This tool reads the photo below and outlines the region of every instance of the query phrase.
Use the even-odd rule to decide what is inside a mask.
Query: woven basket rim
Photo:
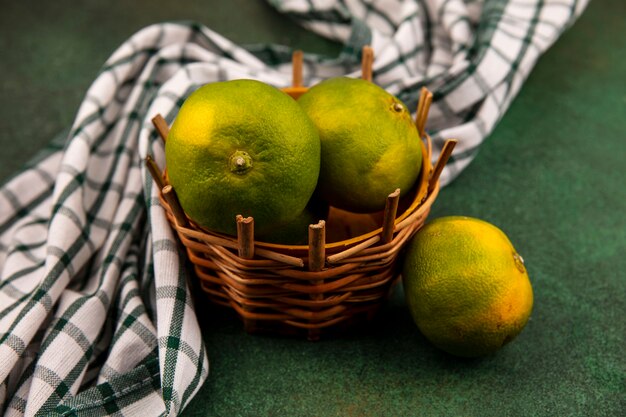
[[[309,226],[309,245],[289,245],[255,240],[253,219],[240,217],[231,220],[237,222],[238,232],[236,236],[222,234],[201,228],[186,215],[167,177],[167,169],[161,171],[149,154],[145,164],[159,189],[159,199],[168,221],[185,249],[188,260],[192,263],[201,289],[214,304],[233,309],[241,318],[247,333],[306,334],[309,340],[318,340],[322,331],[328,333],[373,317],[399,278],[398,260],[410,239],[424,224],[440,189],[439,176],[457,140],[447,140],[439,153],[436,164],[432,163],[432,140],[424,128],[433,95],[424,87],[421,92],[415,118],[422,154],[419,177],[411,188],[401,199],[399,189],[388,195],[384,211],[364,217],[369,221],[359,224],[362,218],[349,212],[335,211],[328,217],[329,222]],[[302,52],[296,51],[293,56],[294,82],[282,90],[295,99],[309,89],[302,85]],[[363,78],[371,82],[373,51],[369,46],[363,48]],[[165,141],[170,127],[158,113],[152,121],[161,139]],[[343,226],[356,235],[343,239],[332,235],[327,243],[326,230],[342,236]]]
[[[394,234],[409,224],[408,220],[418,211],[420,212],[430,207],[439,192],[439,180],[432,186],[430,182],[433,169],[432,160],[432,140],[429,133],[425,132],[420,142],[422,157],[420,172],[416,181],[407,196],[414,195],[412,199],[405,210],[397,215],[394,221]],[[383,225],[363,234],[336,241],[325,242],[324,247],[327,253],[334,254],[362,244],[382,234]],[[237,244],[237,236],[225,234],[209,230],[199,225],[184,212],[189,227],[181,226],[172,216],[172,225],[180,232],[186,231],[188,235],[190,230],[196,231],[194,238],[207,241],[206,236],[211,236]],[[308,245],[296,245],[268,242],[254,239],[254,247],[280,253],[297,254],[307,253]],[[295,99],[302,94],[308,91],[308,86],[291,86],[280,89]],[[168,212],[172,210],[160,193],[161,202]],[[167,175],[167,167],[164,167],[162,175],[164,183],[169,183]]]
[[[422,164],[419,176],[412,189],[413,197],[407,208],[394,219],[394,234],[409,224],[412,216],[419,215],[425,210],[430,208],[439,191],[439,181],[428,193],[430,175],[433,169],[431,158],[431,138],[426,132],[425,136],[426,144],[421,139],[422,157]],[[220,239],[227,240],[236,245],[238,241],[237,236],[225,234],[209,230],[197,224],[185,213],[189,225],[186,227],[178,223],[172,215],[172,224],[178,231],[188,235],[193,232],[194,238],[207,241],[211,240],[210,236]],[[362,234],[338,241],[328,242],[324,244],[327,253],[334,254],[361,244],[381,234],[382,226]],[[254,244],[256,248],[265,249],[281,253],[303,253],[307,251],[309,245],[295,245],[267,242],[255,239]],[[171,213],[170,206],[160,193],[161,203],[167,212]],[[163,172],[163,179],[168,182],[166,167]]]

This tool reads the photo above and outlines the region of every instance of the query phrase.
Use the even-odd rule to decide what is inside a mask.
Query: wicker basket
[[[309,227],[309,244],[300,246],[276,244],[254,241],[253,218],[236,217],[238,236],[228,236],[202,229],[187,217],[180,206],[173,188],[167,184],[167,175],[162,173],[151,158],[147,158],[147,165],[162,192],[160,197],[168,219],[181,241],[194,268],[201,287],[212,302],[234,309],[243,321],[245,331],[253,333],[303,334],[311,340],[317,340],[322,333],[372,318],[386,298],[399,275],[397,260],[401,251],[413,234],[423,225],[439,189],[438,178],[456,142],[452,139],[446,143],[436,164],[431,164],[432,148],[430,138],[423,130],[432,95],[424,88],[420,96],[416,121],[422,141],[423,161],[419,178],[413,190],[401,199],[399,189],[392,192],[387,199],[385,210],[380,213],[366,215],[350,213],[332,208],[327,219]],[[301,84],[302,54],[296,51],[293,58],[294,74],[293,86],[283,90],[295,98],[307,90]],[[370,47],[363,50],[363,77],[371,80],[371,65],[373,57]],[[169,129],[163,118],[158,115],[152,120],[161,137],[165,140]]]

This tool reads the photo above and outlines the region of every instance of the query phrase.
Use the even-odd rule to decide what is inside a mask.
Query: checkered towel
[[[148,27],[127,40],[107,61],[85,97],[71,129],[0,189],[0,411],[6,415],[175,415],[181,412],[208,376],[208,362],[187,281],[189,277],[175,239],[158,201],[156,188],[141,161],[149,153],[163,167],[164,151],[149,120],[159,112],[171,123],[185,97],[203,83],[238,78],[255,78],[280,87],[291,83],[290,48],[275,46],[239,47],[201,25],[190,23],[164,23]],[[371,44],[375,52],[374,80],[415,109],[420,88],[425,85],[435,94],[427,128],[435,140],[435,156],[446,137],[460,140],[441,180],[446,184],[472,160],[479,146],[509,106],[539,56],[583,10],[587,0],[516,0],[504,1],[456,0],[271,0],[272,5],[311,30],[345,44],[342,54],[333,58],[305,54],[304,84],[310,85],[323,78],[340,75],[359,76],[361,46]]]

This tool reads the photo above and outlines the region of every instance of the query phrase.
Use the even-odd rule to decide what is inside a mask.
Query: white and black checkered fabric
[[[291,49],[274,45],[241,48],[203,26],[192,23],[166,23],[150,26],[131,37],[111,56],[88,91],[70,130],[0,188],[0,412],[7,416],[69,415],[178,415],[208,376],[207,356],[191,300],[185,268],[176,241],[158,201],[156,189],[141,160],[151,153],[162,167],[165,153],[149,120],[159,112],[171,123],[185,97],[202,84],[238,78],[254,78],[282,88],[291,82]],[[324,78],[341,75],[359,76],[361,46],[371,44],[375,52],[374,81],[405,101],[410,108],[416,107],[420,87],[427,86],[435,95],[427,128],[435,142],[435,158],[445,137],[460,140],[441,180],[445,185],[465,168],[513,100],[538,58],[581,13],[588,0],[270,0],[275,7],[309,29],[346,45],[338,58],[305,54],[304,84],[311,85]]]

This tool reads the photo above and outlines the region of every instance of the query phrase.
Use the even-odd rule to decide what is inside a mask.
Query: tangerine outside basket
[[[331,208],[328,218],[309,226],[309,245],[286,245],[254,241],[254,218],[237,216],[237,236],[228,236],[203,229],[186,216],[171,185],[167,181],[167,172],[162,173],[150,156],[145,161],[160,191],[160,200],[169,221],[186,250],[202,289],[212,302],[233,309],[242,320],[246,331],[250,333],[301,334],[312,340],[318,340],[323,333],[371,319],[388,296],[399,275],[399,255],[409,240],[424,223],[439,190],[438,178],[455,145],[455,140],[447,140],[435,165],[431,164],[432,149],[430,136],[424,130],[432,95],[425,87],[420,95],[416,118],[417,129],[422,140],[423,157],[420,176],[413,189],[401,199],[399,188],[388,196],[384,211],[367,215],[351,213]],[[295,99],[308,90],[302,86],[302,53],[298,51],[293,54],[293,86],[283,90]],[[371,81],[373,55],[371,47],[364,47],[362,63],[363,78]],[[152,121],[162,139],[166,140],[169,128],[164,119],[158,114]]]

